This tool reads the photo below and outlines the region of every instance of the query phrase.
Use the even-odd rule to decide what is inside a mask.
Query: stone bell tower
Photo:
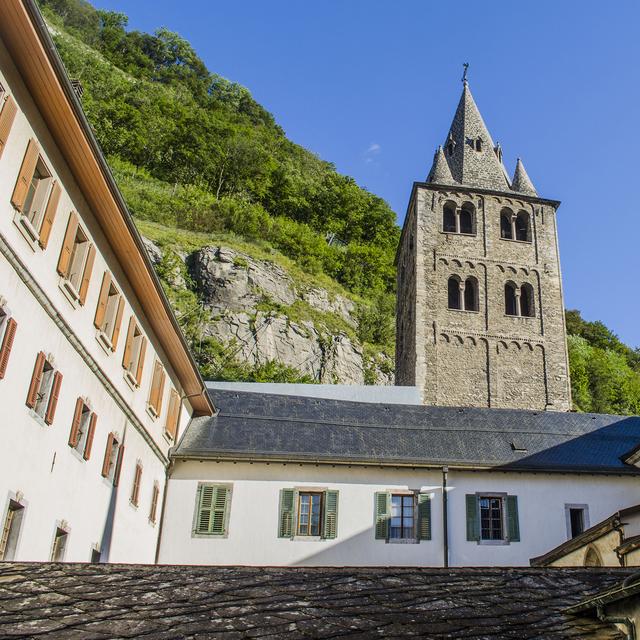
[[[503,166],[501,147],[494,144],[475,103],[465,77],[462,95],[444,145],[438,148],[426,182],[414,183],[397,255],[396,385],[418,385],[425,405],[517,408],[522,409],[568,411],[571,404],[562,286],[557,239],[556,212],[560,202],[539,197],[520,159],[511,180]]]

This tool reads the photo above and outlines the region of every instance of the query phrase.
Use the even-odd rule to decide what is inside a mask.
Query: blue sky
[[[188,39],[210,69],[249,88],[257,100],[271,111],[292,140],[310,149],[389,202],[402,222],[412,182],[426,178],[435,147],[443,141],[459,98],[463,62],[469,61],[470,86],[494,140],[501,141],[510,173],[520,155],[540,195],[563,201],[558,215],[566,308],[579,308],[588,320],[600,319],[632,346],[640,346],[639,234],[633,230],[640,225],[639,185],[640,125],[639,120],[640,2],[629,0],[606,2],[588,0],[474,1],[441,2],[422,0],[225,1],[191,0],[93,0],[96,6],[128,14],[131,28],[152,31],[163,25]]]

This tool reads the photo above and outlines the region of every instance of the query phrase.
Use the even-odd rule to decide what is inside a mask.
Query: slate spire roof
[[[453,178],[445,157],[442,146],[439,146],[435,153],[433,163],[426,182],[430,182],[438,184],[453,184],[454,182]]]
[[[537,192],[528,175],[520,158],[518,158],[517,161],[514,176],[511,187],[513,191],[531,195],[537,196]]]

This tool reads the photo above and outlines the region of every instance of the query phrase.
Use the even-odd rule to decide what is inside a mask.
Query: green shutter
[[[326,490],[324,493],[324,510],[323,537],[326,539],[335,539],[337,535],[338,498],[338,490]]]
[[[294,507],[295,489],[282,489],[280,492],[279,527],[279,531],[278,536],[281,538],[292,538],[294,534],[293,518],[294,514]]]
[[[519,542],[520,540],[518,505],[518,501],[517,496],[508,495],[506,500],[507,512],[508,537],[510,542]]]
[[[430,494],[424,493],[420,493],[418,496],[418,508],[417,531],[417,540],[431,540],[431,498]]]
[[[390,494],[387,492],[376,492],[375,497],[375,539],[388,539],[389,531],[390,505]]]
[[[466,519],[467,541],[479,541],[480,537],[478,510],[478,500],[476,494],[466,494]]]
[[[201,534],[222,535],[226,535],[226,518],[228,498],[230,491],[227,487],[211,485],[202,485],[198,486],[197,515],[194,530],[195,533]]]

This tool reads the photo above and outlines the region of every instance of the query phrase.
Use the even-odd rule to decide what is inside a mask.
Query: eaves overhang
[[[142,241],[68,77],[64,66],[35,0],[1,0],[0,5],[0,37],[7,48],[23,80],[64,157],[111,248],[143,308],[147,321],[163,349],[196,415],[213,415],[214,408],[185,339],[152,265]]]

